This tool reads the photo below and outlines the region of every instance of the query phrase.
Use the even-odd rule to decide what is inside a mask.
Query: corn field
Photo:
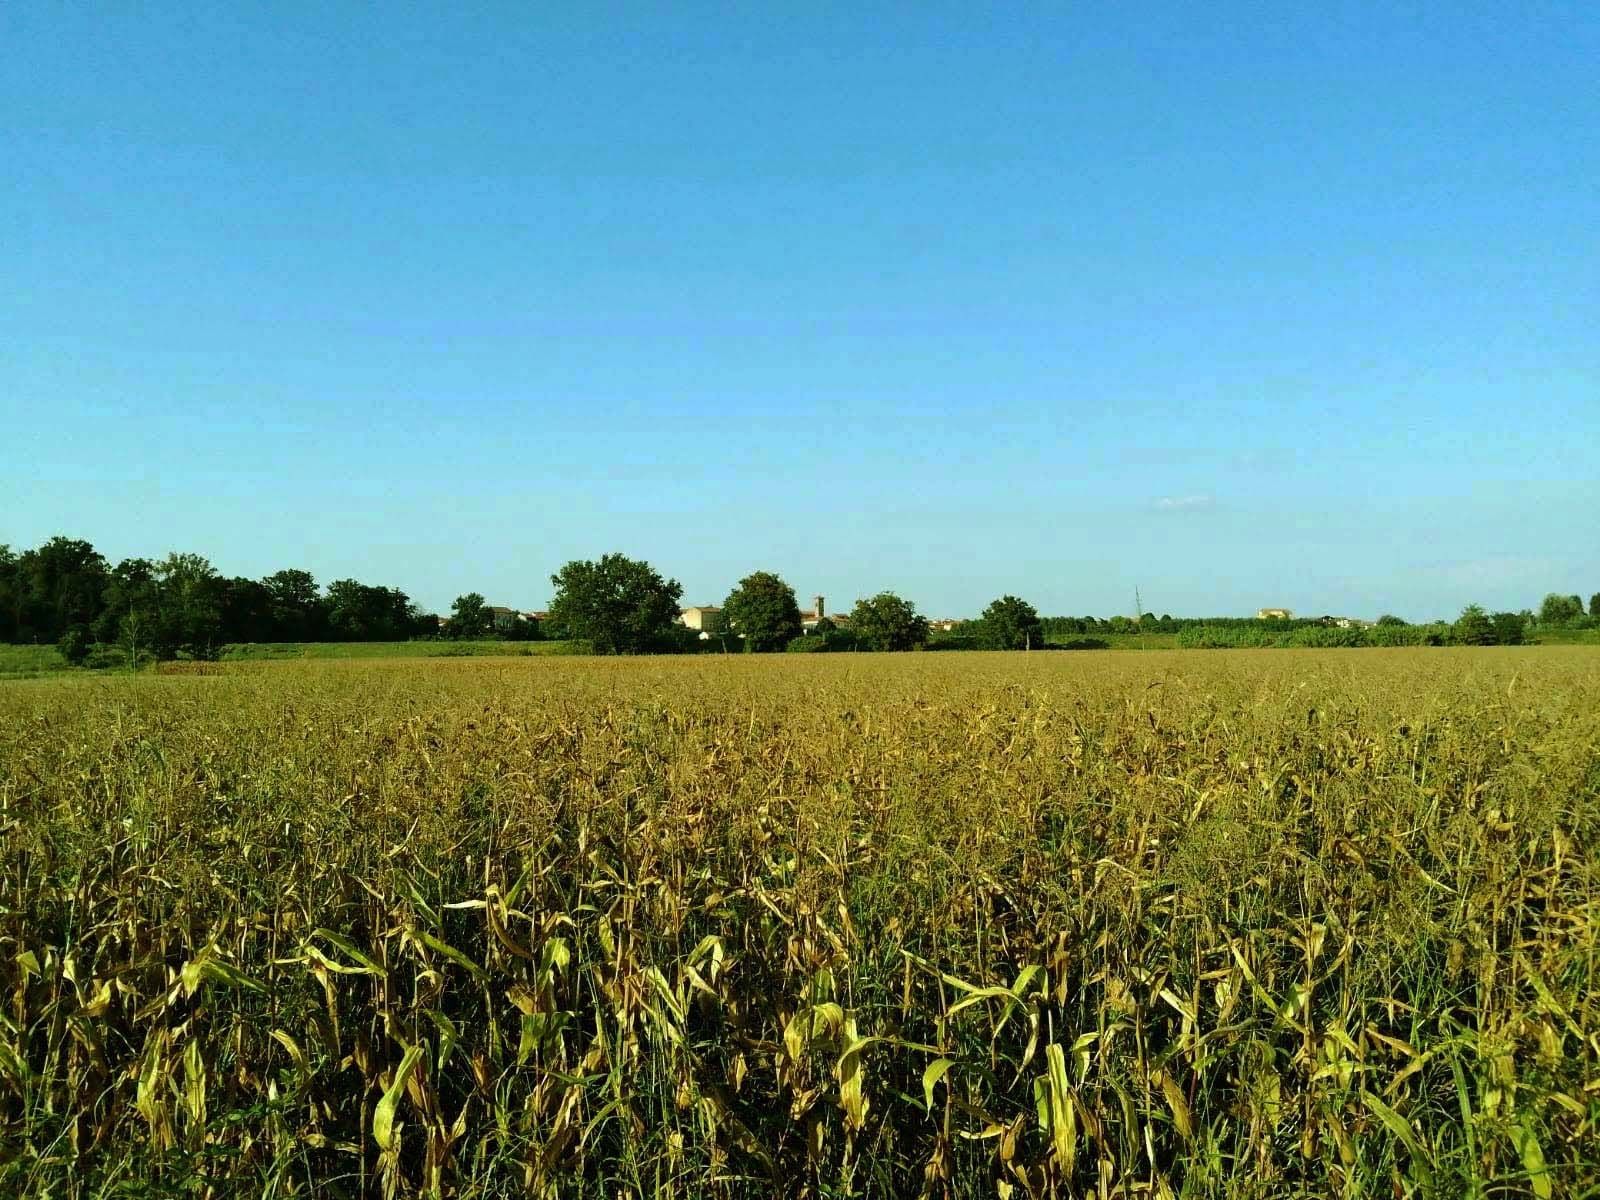
[[[745,1197],[1600,1196],[1600,651],[1540,649],[385,661],[210,664],[206,673],[0,683],[0,1191],[18,1196]]]

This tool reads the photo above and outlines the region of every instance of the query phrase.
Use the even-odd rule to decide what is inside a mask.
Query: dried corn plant
[[[658,660],[466,660],[238,664],[213,675],[20,681],[0,690],[0,1194],[28,1196],[1165,1197],[1594,1195],[1600,1186],[1600,910],[1600,655],[1577,649]]]

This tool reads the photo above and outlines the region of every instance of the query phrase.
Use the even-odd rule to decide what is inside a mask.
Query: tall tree
[[[275,621],[272,592],[264,582],[241,577],[236,577],[222,581],[220,592],[220,641],[224,643],[245,643],[273,641]]]
[[[744,639],[745,649],[754,652],[782,650],[802,632],[801,618],[793,589],[776,574],[758,570],[741,580],[724,602],[723,616],[726,627]]]
[[[1490,619],[1479,605],[1468,605],[1452,627],[1452,640],[1461,645],[1492,645],[1495,641],[1494,629]]]
[[[555,592],[550,611],[551,623],[565,631],[567,636],[589,641],[597,653],[642,653],[662,645],[678,620],[682,586],[675,580],[664,578],[650,565],[613,552],[595,561],[573,560],[551,577]]]
[[[20,621],[21,599],[17,557],[8,545],[0,544],[0,643],[17,641]]]
[[[979,623],[979,636],[982,644],[989,649],[1013,650],[1040,647],[1043,642],[1040,618],[1032,605],[1015,596],[1007,595],[994,601],[984,610]]]
[[[458,596],[452,605],[452,613],[447,626],[449,635],[454,638],[470,638],[481,637],[489,631],[491,620],[483,594],[474,592]]]
[[[1595,592],[1590,598],[1588,608],[1589,615],[1596,618],[1600,618],[1600,592]]]
[[[1557,626],[1564,625],[1582,614],[1583,610],[1581,601],[1575,596],[1565,596],[1552,593],[1545,596],[1539,612],[1539,621],[1541,625]]]
[[[351,641],[396,641],[427,632],[427,618],[413,606],[403,590],[366,585],[354,580],[339,580],[329,585],[327,601],[330,630],[337,639]]]
[[[223,581],[207,558],[198,554],[173,552],[154,567],[159,608],[156,633],[162,650],[169,653],[179,649],[198,656],[209,656],[222,642],[221,614]]]
[[[1496,645],[1522,645],[1526,639],[1526,622],[1521,614],[1503,611],[1492,614],[1489,619]]]
[[[262,581],[270,593],[273,617],[273,640],[293,642],[316,641],[324,636],[326,629],[326,611],[313,576],[307,570],[285,569],[268,576]]]
[[[929,633],[927,620],[917,613],[913,605],[891,592],[885,591],[869,599],[858,600],[850,615],[849,629],[864,649],[886,651],[905,651],[925,643]]]
[[[22,591],[17,635],[25,640],[55,641],[72,625],[89,625],[99,615],[103,593],[107,580],[107,563],[88,541],[55,536],[42,546],[21,554],[16,566],[16,572]]]
[[[132,642],[153,640],[160,606],[154,564],[142,557],[122,560],[111,570],[108,583],[103,595],[102,609],[93,626],[96,639],[102,643]]]

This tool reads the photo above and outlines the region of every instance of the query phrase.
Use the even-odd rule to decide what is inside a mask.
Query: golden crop
[[[1600,653],[1576,649],[857,656],[630,660],[518,659],[231,664],[206,675],[44,679],[0,686],[0,1194],[61,1196],[1392,1196],[1590,1195],[1600,1183],[1600,873]]]

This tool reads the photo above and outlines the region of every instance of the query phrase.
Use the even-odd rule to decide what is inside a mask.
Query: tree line
[[[794,589],[773,571],[756,571],[739,581],[722,603],[719,621],[703,632],[685,628],[680,619],[683,586],[645,562],[617,554],[570,562],[550,577],[554,598],[544,621],[498,615],[475,591],[457,598],[447,621],[421,609],[401,589],[339,579],[321,588],[309,571],[288,568],[258,579],[224,576],[201,554],[172,553],[159,560],[129,558],[112,565],[86,540],[57,537],[19,554],[0,544],[0,642],[56,643],[70,662],[97,665],[179,656],[212,657],[230,643],[390,641],[437,637],[571,640],[598,654],[725,651],[762,652],[901,651],[919,648],[1031,649],[1063,644],[1093,646],[1096,634],[1175,633],[1183,646],[1517,644],[1539,629],[1581,629],[1600,625],[1600,596],[1549,594],[1537,611],[1492,613],[1471,605],[1454,621],[1412,625],[1388,615],[1369,628],[1333,628],[1329,619],[1175,618],[1169,616],[1041,617],[1029,602],[1010,594],[998,598],[978,617],[934,638],[928,621],[910,602],[888,590],[858,601],[848,614],[804,627]]]
[[[572,561],[551,577],[554,595],[545,624],[549,635],[582,641],[598,654],[735,650],[742,652],[871,650],[896,651],[915,649],[929,640],[929,623],[911,603],[889,591],[858,601],[842,620],[819,619],[810,631],[805,630],[794,589],[773,572],[759,570],[740,580],[723,602],[716,617],[705,630],[690,630],[680,623],[682,588],[678,580],[665,578],[648,563],[609,553],[596,561]]]
[[[18,553],[0,545],[0,642],[57,643],[70,661],[176,657],[211,657],[225,644],[247,642],[396,641],[437,632],[437,618],[419,609],[402,590],[341,578],[321,589],[309,571],[285,568],[261,579],[222,576],[202,554],[172,552],[160,560],[129,558],[112,565],[87,541],[56,536],[37,548]]]

